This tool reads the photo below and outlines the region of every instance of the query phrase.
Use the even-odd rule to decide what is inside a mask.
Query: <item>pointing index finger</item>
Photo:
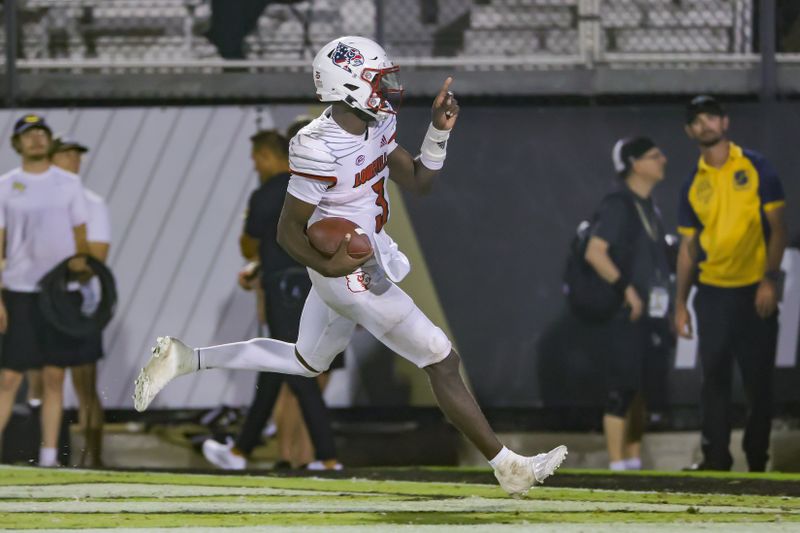
[[[447,77],[442,86],[436,99],[436,104],[441,105],[444,101],[448,94],[450,84],[452,83],[453,79],[451,76]]]

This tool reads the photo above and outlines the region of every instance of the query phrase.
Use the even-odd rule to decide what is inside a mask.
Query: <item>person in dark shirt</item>
[[[296,342],[299,329],[300,316],[311,285],[306,269],[291,258],[279,245],[276,239],[277,227],[289,181],[288,140],[277,131],[263,130],[250,137],[253,144],[252,156],[261,184],[250,196],[246,218],[240,241],[241,254],[252,263],[241,273],[239,281],[243,287],[247,285],[247,277],[259,272],[263,297],[264,317],[272,338],[290,342]],[[248,457],[259,441],[261,433],[274,406],[282,385],[285,381],[297,397],[315,449],[316,460],[308,466],[313,469],[342,469],[337,460],[332,430],[320,389],[315,379],[283,374],[261,372],[258,378],[256,393],[238,438],[225,444],[209,439],[203,443],[203,455],[212,463],[224,469],[242,469],[246,467]]]
[[[609,457],[609,465],[611,470],[633,470],[641,468],[641,444],[645,423],[644,392],[648,393],[648,403],[652,403],[650,396],[651,387],[645,385],[645,377],[664,377],[665,368],[657,373],[647,366],[665,361],[671,338],[667,317],[670,297],[670,271],[660,214],[651,197],[652,190],[664,177],[666,158],[653,141],[645,137],[618,140],[612,154],[615,169],[624,183],[619,190],[605,197],[598,211],[586,252],[585,258],[598,274],[624,296],[623,306],[614,317],[598,326],[599,339],[597,345],[604,358],[606,373],[607,398],[603,423]]]

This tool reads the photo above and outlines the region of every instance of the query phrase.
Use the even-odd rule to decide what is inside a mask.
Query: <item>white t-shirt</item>
[[[110,217],[106,202],[101,196],[84,187],[85,197],[88,215],[87,226],[87,241],[111,244],[111,230]],[[88,283],[83,285],[76,281],[68,283],[67,289],[71,291],[81,290],[83,294],[84,308],[93,311],[101,295],[100,283],[97,277],[92,277]]]
[[[373,245],[376,258],[392,281],[401,281],[410,271],[409,261],[383,229],[390,216],[390,202],[388,194],[388,156],[396,147],[396,121],[393,116],[372,125],[364,135],[354,135],[345,131],[332,119],[329,107],[320,116],[298,132],[290,142],[289,162],[292,175],[287,191],[300,200],[317,206],[309,221],[309,226],[321,218],[340,217],[353,221],[367,233]]]
[[[110,217],[107,205],[104,199],[100,196],[87,188],[84,188],[88,212],[87,229],[87,242],[111,243],[111,228]]]
[[[2,278],[3,284],[9,290],[23,292],[38,292],[38,280],[56,265],[77,251],[72,228],[86,223],[88,216],[85,197],[79,177],[52,165],[46,172],[39,174],[29,174],[17,168],[0,177],[0,228],[5,229],[6,243],[6,263]]]

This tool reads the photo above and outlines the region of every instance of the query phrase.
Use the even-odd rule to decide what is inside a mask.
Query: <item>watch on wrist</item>
[[[777,284],[780,280],[781,276],[781,271],[779,270],[773,270],[765,272],[764,279],[766,279],[772,281],[772,282]]]

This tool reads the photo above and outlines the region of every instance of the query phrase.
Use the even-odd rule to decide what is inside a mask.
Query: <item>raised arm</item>
[[[443,166],[446,155],[447,140],[459,114],[459,106],[453,94],[449,89],[453,79],[448,76],[436,97],[432,107],[432,120],[420,149],[420,155],[414,159],[409,152],[400,146],[391,152],[388,159],[388,164],[390,171],[389,177],[400,185],[404,189],[419,194],[427,194],[430,190],[434,179]]]

